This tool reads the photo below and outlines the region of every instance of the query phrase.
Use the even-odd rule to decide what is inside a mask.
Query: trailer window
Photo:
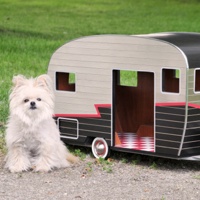
[[[71,92],[75,91],[76,87],[76,82],[75,84],[76,80],[75,73],[70,73],[56,72],[56,90],[67,91],[73,91]]]
[[[164,92],[175,93],[179,93],[180,79],[180,71],[176,69],[169,69],[163,68],[162,71],[162,91]]]
[[[196,69],[195,72],[195,92],[200,92],[200,69]]]
[[[119,73],[118,81],[118,85],[124,86],[137,87],[138,83],[137,82],[137,73],[138,72],[134,71],[120,70]]]

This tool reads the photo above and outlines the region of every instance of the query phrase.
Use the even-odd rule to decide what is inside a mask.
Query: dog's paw
[[[18,173],[27,171],[30,169],[28,167],[20,166],[21,167],[17,166],[11,166],[13,167],[8,167],[8,170],[12,173]]]
[[[36,172],[50,172],[52,170],[51,167],[47,166],[49,165],[40,164],[42,163],[38,164],[35,166],[34,165],[33,171]]]
[[[11,159],[13,160],[8,160],[5,165],[4,168],[8,169],[10,172],[15,173],[27,171],[31,170],[30,169],[30,162],[27,160],[20,159],[16,160]]]

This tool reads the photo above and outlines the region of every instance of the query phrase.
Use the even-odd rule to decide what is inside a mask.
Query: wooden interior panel
[[[172,69],[162,69],[162,79],[163,83],[162,84],[162,88],[163,92],[166,92],[179,93],[179,78],[176,78],[176,70]]]
[[[198,92],[200,91],[200,70],[196,70],[195,73],[195,91]]]
[[[137,131],[137,135],[140,137],[154,137],[154,130],[153,125],[140,125],[140,126]]]
[[[121,145],[121,142],[117,133],[115,131],[115,145]]]

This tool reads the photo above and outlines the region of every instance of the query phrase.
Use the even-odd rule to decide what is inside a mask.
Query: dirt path
[[[0,156],[1,161],[0,176],[0,200],[23,200],[27,199],[36,200],[40,200],[44,199],[53,200],[57,199],[62,200],[80,199],[89,200],[140,200],[181,200],[200,199],[200,167],[199,163],[195,163],[178,161],[174,161],[162,159],[150,159],[141,155],[139,163],[128,161],[127,160],[130,155],[124,154],[120,154],[123,159],[116,159],[110,163],[101,163],[97,161],[89,156],[78,164],[68,168],[54,171],[50,173],[37,173],[31,172],[12,174],[2,168],[3,162],[3,155]]]

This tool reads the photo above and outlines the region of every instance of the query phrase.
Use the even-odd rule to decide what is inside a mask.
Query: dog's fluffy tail
[[[75,156],[70,153],[68,153],[67,156],[67,160],[72,163],[77,163],[79,160],[79,158]]]

